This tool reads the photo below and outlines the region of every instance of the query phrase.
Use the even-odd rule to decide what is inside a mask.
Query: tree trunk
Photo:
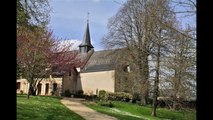
[[[27,99],[31,98],[30,97],[30,90],[28,90]]]
[[[157,116],[156,112],[157,106],[157,98],[159,95],[159,86],[158,88],[159,82],[159,77],[160,63],[160,45],[158,44],[157,58],[156,69],[156,74],[154,84],[154,90],[153,99],[152,110],[152,114],[150,115],[155,116]]]
[[[145,94],[145,81],[144,68],[143,70],[144,66],[143,57],[143,53],[141,49],[138,49],[138,64],[137,62],[139,69],[139,75],[138,73],[139,79],[139,85],[140,83],[139,88],[140,86],[139,90],[140,88],[141,98],[141,103],[142,105],[146,105],[147,101],[146,103]],[[141,47],[140,44],[141,46],[140,40],[139,38],[139,48]]]
[[[175,79],[174,84],[174,92],[172,98],[173,102],[172,100],[172,109],[175,110],[177,109],[178,99],[177,101],[178,97],[177,99],[179,90],[180,82],[180,70],[178,71],[179,70],[175,70],[174,81]]]
[[[153,99],[152,111],[151,115],[153,116],[157,116],[156,112],[157,106],[157,98],[155,96]]]
[[[142,88],[143,92],[142,90],[141,101],[141,105],[145,105],[143,106],[147,105],[147,101],[145,93],[145,90],[143,89]]]
[[[33,88],[35,88],[32,83],[30,83],[27,96],[28,100],[30,98],[30,94],[31,95],[35,96],[36,94],[36,89]]]
[[[142,65],[143,67],[141,76],[142,78],[142,85],[141,92],[142,90],[141,103],[142,105],[146,105],[148,104],[149,92],[149,71],[148,58],[148,54],[145,54],[144,52],[142,59],[143,63],[142,61]]]
[[[31,93],[32,95],[32,83],[30,83],[28,91],[27,97],[29,100]]]
[[[145,59],[144,64],[144,75],[145,79],[144,77],[145,83],[145,96],[144,94],[145,100],[145,105],[148,104],[149,94],[149,70],[148,57],[149,56],[146,52],[145,54],[145,58],[143,59]]]

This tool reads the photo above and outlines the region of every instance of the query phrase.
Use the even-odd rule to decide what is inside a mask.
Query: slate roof
[[[89,23],[87,23],[87,25],[84,35],[82,43],[79,45],[79,47],[88,46],[92,48],[94,48],[91,43],[90,38],[89,25]]]
[[[101,51],[97,51],[92,54],[92,55],[89,59],[87,63],[84,67],[81,72],[91,72],[106,71],[113,70],[114,68],[114,61],[112,56],[110,56],[111,51],[105,50]]]

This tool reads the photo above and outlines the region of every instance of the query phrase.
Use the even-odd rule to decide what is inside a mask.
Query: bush
[[[148,104],[153,104],[153,99],[152,98],[148,98],[147,101]]]
[[[85,95],[85,99],[90,101],[97,100],[98,100],[98,99],[97,95]]]
[[[122,91],[124,92],[127,93],[131,93],[127,90]]]
[[[189,108],[196,109],[196,101],[195,100],[192,100],[188,101],[183,101],[183,107],[185,108]]]
[[[140,94],[139,93],[135,93],[133,94],[132,103],[136,103],[136,101],[140,101]]]
[[[110,108],[114,107],[113,103],[111,102],[101,102],[100,104],[101,106],[110,107]]]
[[[76,94],[79,95],[83,95],[84,91],[82,90],[78,90]]]
[[[84,91],[82,90],[78,90],[75,95],[75,97],[80,98],[84,98],[86,96],[83,95]]]
[[[106,91],[104,90],[100,90],[99,93],[99,98],[102,100],[106,100]]]
[[[105,99],[108,100],[116,100],[116,95],[114,93],[108,92],[105,94]]]
[[[71,94],[70,90],[65,90],[65,97],[70,97],[71,95]]]
[[[120,101],[128,102],[132,99],[132,95],[130,93],[120,92],[112,93],[108,92],[106,95],[107,100],[111,100]]]

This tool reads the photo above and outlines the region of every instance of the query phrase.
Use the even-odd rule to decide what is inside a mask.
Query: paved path
[[[63,104],[71,110],[76,113],[83,117],[86,120],[116,120],[118,119],[113,117],[97,112],[92,109],[87,107],[80,102],[84,101],[84,99],[70,98],[63,98],[61,101],[62,105]]]

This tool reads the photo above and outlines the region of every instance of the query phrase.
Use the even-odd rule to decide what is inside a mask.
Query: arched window
[[[123,72],[128,72],[128,74],[131,70],[130,69],[130,65],[125,65],[123,70],[125,71]]]

